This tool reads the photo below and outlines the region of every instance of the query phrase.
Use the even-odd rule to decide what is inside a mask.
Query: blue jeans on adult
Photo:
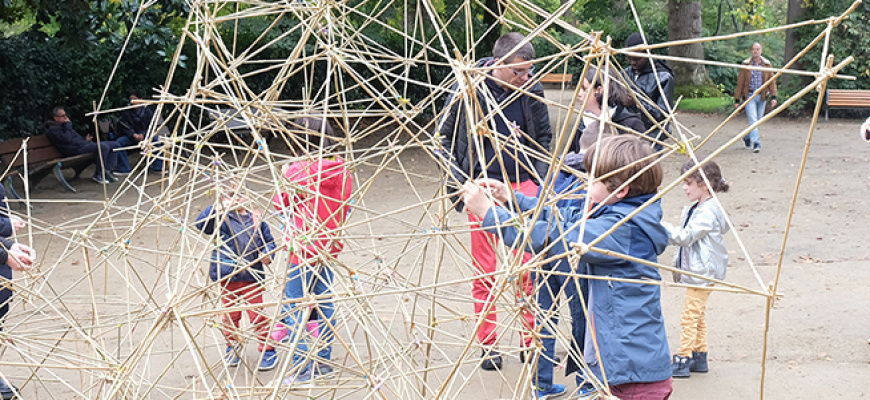
[[[131,139],[127,136],[120,136],[117,140],[121,147],[126,147],[138,143]],[[156,171],[162,171],[163,167],[163,159],[155,158],[150,167],[151,170]],[[119,170],[125,172],[130,172],[132,168],[129,163],[129,161],[126,161],[126,169],[122,169],[122,163],[119,162]],[[159,140],[156,135],[152,140],[156,147],[160,146]],[[125,161],[127,156],[125,151],[124,155]]]
[[[295,302],[282,305],[282,314],[287,316],[283,320],[289,331],[289,343],[297,343],[293,358],[294,365],[298,365],[304,362],[310,347],[303,332],[306,332],[309,318],[315,312],[319,317],[319,334],[317,340],[327,344],[317,352],[317,356],[325,360],[329,360],[331,356],[331,344],[334,334],[333,330],[334,322],[333,318],[334,306],[330,296],[319,299],[314,307],[310,308]],[[333,273],[330,268],[324,265],[313,265],[309,266],[292,264],[288,276],[284,291],[284,298],[290,300],[304,299],[310,295],[320,296],[331,295],[331,287],[333,279]]]
[[[537,371],[533,382],[538,389],[545,390],[552,388],[555,353],[555,337],[549,328],[557,326],[558,320],[554,306],[562,292],[569,301],[569,308],[572,319],[572,335],[581,348],[585,336],[586,320],[579,294],[585,292],[585,279],[578,280],[563,274],[571,272],[568,260],[557,261],[553,274],[548,271],[541,271],[536,273],[535,286],[543,283],[537,291],[537,302],[546,315],[537,315],[536,324],[541,327],[541,333],[543,350],[537,361]],[[569,358],[573,356],[581,356],[569,353]],[[578,293],[578,282],[580,287]]]
[[[75,154],[87,154],[91,153],[98,154],[101,158],[94,162],[95,168],[94,178],[104,179],[103,166],[107,171],[112,171],[116,168],[118,161],[118,152],[112,151],[119,146],[116,141],[101,141],[99,144],[95,142],[89,142],[76,149]]]
[[[750,125],[755,123],[764,116],[766,101],[762,101],[760,96],[756,96],[747,102],[745,109]],[[755,146],[756,144],[760,144],[760,135],[759,130],[756,126],[744,139],[745,140],[749,139],[750,145]],[[748,95],[752,97],[752,94]]]

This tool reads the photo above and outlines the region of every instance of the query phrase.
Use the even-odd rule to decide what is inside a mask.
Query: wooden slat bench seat
[[[573,74],[550,73],[540,77],[539,81],[543,84],[546,83],[561,85],[569,86],[572,82]]]
[[[828,119],[828,110],[832,108],[870,108],[870,90],[844,89],[828,89],[826,92],[826,99],[825,103],[827,107],[825,112],[826,120]]]
[[[13,184],[13,177],[17,175],[23,179],[26,170],[29,185],[34,188],[45,176],[52,173],[63,186],[74,193],[76,190],[63,175],[62,169],[73,169],[75,174],[72,179],[78,178],[82,171],[94,162],[95,154],[85,154],[69,157],[65,157],[53,146],[45,135],[39,135],[26,138],[16,138],[0,142],[0,170],[7,192],[17,199],[21,198]],[[22,145],[26,140],[26,156],[22,150]]]

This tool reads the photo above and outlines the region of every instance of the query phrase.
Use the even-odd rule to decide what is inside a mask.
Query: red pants
[[[669,378],[663,381],[644,383],[628,383],[610,387],[612,395],[624,400],[668,400],[673,392],[673,379]]]
[[[474,279],[472,293],[475,300],[474,309],[479,319],[486,310],[483,323],[477,333],[477,337],[482,345],[494,345],[497,341],[496,324],[497,318],[492,305],[494,299],[492,291],[495,279],[491,276]],[[478,275],[491,273],[496,271],[497,261],[495,246],[498,241],[496,235],[480,230],[473,230],[471,234],[471,253]],[[519,183],[511,183],[511,189],[529,196],[535,196],[537,192],[537,185],[529,179]],[[531,296],[533,284],[528,274],[523,274],[520,284],[523,292],[529,301],[535,299]],[[523,313],[523,324],[525,329],[529,331],[534,330],[535,318],[531,312],[527,311]],[[480,227],[480,220],[472,214],[468,214],[473,229]],[[523,343],[527,347],[531,344],[532,336],[523,334]],[[531,254],[523,253],[522,262],[526,263],[531,258]]]
[[[236,307],[263,303],[263,288],[256,282],[224,282],[222,286],[221,304],[226,307]],[[253,329],[256,330],[259,343],[259,350],[271,350],[275,347],[269,345],[267,340],[269,336],[271,325],[268,318],[264,315],[262,306],[246,310]],[[222,330],[229,345],[237,340],[241,320],[243,311],[232,311],[224,314]]]

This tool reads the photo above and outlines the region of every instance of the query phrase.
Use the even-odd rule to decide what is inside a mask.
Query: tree
[[[701,0],[668,0],[668,37],[670,41],[702,38],[703,26],[701,14],[702,10]],[[674,62],[670,64],[673,69],[677,86],[686,85],[706,85],[712,83],[704,65],[700,64],[681,62]],[[678,46],[670,46],[669,55],[675,57],[688,58],[704,60],[704,51],[701,42]]]

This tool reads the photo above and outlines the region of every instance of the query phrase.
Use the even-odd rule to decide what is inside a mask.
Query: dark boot
[[[691,360],[689,357],[685,357],[677,355],[674,355],[672,365],[672,374],[673,378],[690,378],[690,366]]]
[[[497,351],[484,349],[482,355],[483,360],[481,364],[481,368],[485,370],[500,370],[502,367],[502,359],[500,355]]]
[[[17,398],[16,394],[18,389],[13,386],[7,384],[5,380],[0,379],[0,397],[4,400],[9,400]],[[14,387],[14,392],[13,390]]]
[[[708,372],[707,356],[707,352],[693,352],[692,359],[690,367],[690,372],[695,372],[704,373]]]

